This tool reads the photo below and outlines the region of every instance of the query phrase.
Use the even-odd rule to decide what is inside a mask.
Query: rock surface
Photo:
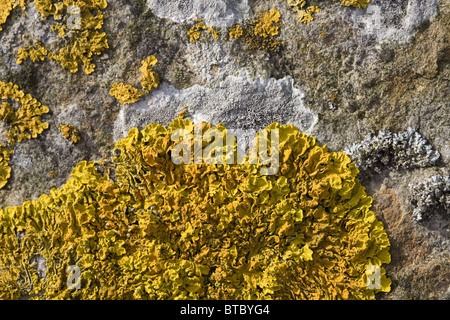
[[[42,20],[33,3],[29,3],[23,17],[20,8],[15,8],[0,32],[0,81],[14,83],[50,108],[50,113],[42,118],[51,125],[39,138],[16,144],[10,164],[13,174],[0,193],[0,207],[19,205],[65,183],[76,163],[82,160],[94,160],[109,156],[114,142],[126,136],[129,129],[155,122],[167,125],[185,105],[189,105],[187,116],[196,121],[204,120],[241,129],[260,129],[274,121],[293,124],[315,137],[333,151],[342,151],[348,146],[362,142],[368,134],[376,135],[381,131],[388,131],[395,135],[411,128],[426,140],[433,155],[441,156],[420,166],[399,166],[389,161],[375,170],[370,166],[360,166],[362,183],[374,200],[373,210],[384,223],[391,241],[392,263],[386,266],[387,274],[393,281],[391,293],[378,295],[379,299],[450,299],[450,268],[449,215],[423,214],[429,217],[426,222],[414,220],[415,201],[409,184],[419,184],[433,176],[448,176],[450,152],[448,141],[450,130],[448,121],[450,68],[449,23],[449,2],[444,0],[373,0],[365,10],[342,6],[337,2],[324,3],[312,22],[302,25],[284,0],[146,0],[109,1],[105,11],[106,19],[102,30],[107,33],[110,48],[94,58],[95,72],[87,76],[83,71],[72,74],[53,61],[16,63],[18,49],[38,41],[51,49],[62,40],[50,28],[50,19]],[[282,45],[279,52],[254,51],[249,53],[241,41],[227,39],[227,27],[253,17],[255,12],[275,8],[281,12],[283,21],[279,36]],[[136,104],[122,105],[108,93],[115,81],[138,86],[139,68],[148,55],[155,55],[159,61],[155,68],[161,79],[161,85]],[[207,31],[193,44],[186,33],[196,18],[200,18],[221,33],[217,41]],[[80,129],[81,142],[72,145],[62,137],[57,126],[68,123]],[[406,148],[392,148],[380,155],[420,162],[406,144]],[[437,209],[431,205],[420,209],[429,212]]]

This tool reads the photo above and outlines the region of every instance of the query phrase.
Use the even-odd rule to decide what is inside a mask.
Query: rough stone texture
[[[15,9],[0,33],[0,80],[15,83],[51,109],[42,119],[51,125],[39,138],[16,144],[11,162],[12,176],[5,188],[0,190],[1,207],[17,205],[28,199],[36,199],[42,194],[65,183],[72,169],[80,161],[109,157],[114,141],[124,137],[129,129],[136,126],[141,129],[148,123],[155,122],[166,124],[188,103],[188,118],[224,123],[235,128],[258,129],[274,121],[294,124],[311,134],[333,151],[342,151],[348,146],[363,141],[368,134],[375,136],[381,131],[401,133],[412,127],[426,142],[423,150],[431,150],[430,156],[440,153],[440,158],[419,166],[400,166],[390,161],[378,171],[362,170],[361,180],[374,200],[373,210],[386,226],[391,242],[392,263],[386,268],[393,281],[392,292],[378,297],[390,299],[450,299],[449,255],[449,215],[427,214],[437,209],[433,206],[424,208],[423,216],[429,216],[426,222],[415,221],[413,212],[420,204],[411,200],[411,187],[435,175],[448,176],[450,153],[448,141],[450,130],[448,121],[449,107],[450,54],[449,35],[449,2],[445,0],[374,0],[367,9],[343,8],[338,1],[320,1],[321,10],[310,24],[300,24],[284,0],[146,0],[109,0],[103,29],[108,35],[109,49],[92,60],[97,66],[93,74],[72,74],[53,61],[16,63],[18,49],[39,40],[48,49],[56,48],[61,40],[49,29],[50,21],[40,19],[33,4],[29,4],[23,18],[19,7]],[[255,12],[275,8],[281,11],[283,22],[280,32],[281,50],[275,54],[259,51],[248,53],[241,41],[226,39],[227,31],[225,27],[252,17]],[[139,87],[139,66],[148,55],[155,55],[159,61],[155,68],[161,78],[161,86],[136,104],[122,106],[108,93],[114,82],[121,82]],[[193,45],[186,33],[194,23],[195,14],[222,34],[218,41],[207,32]],[[406,144],[376,156],[415,162],[413,149]],[[81,142],[72,145],[59,133],[58,124],[74,124],[80,130]]]

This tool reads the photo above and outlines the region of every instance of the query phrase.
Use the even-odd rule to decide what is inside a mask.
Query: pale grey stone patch
[[[318,119],[317,115],[303,104],[304,94],[300,89],[294,87],[294,80],[288,76],[278,80],[271,78],[250,77],[245,71],[240,74],[230,76],[213,87],[196,85],[183,90],[177,90],[172,86],[164,83],[147,97],[139,102],[132,105],[124,106],[120,111],[114,126],[114,137],[116,141],[125,137],[130,129],[136,127],[140,129],[151,123],[158,123],[166,125],[177,116],[178,112],[182,110],[184,105],[188,105],[187,116],[197,123],[202,121],[209,122],[215,125],[222,122],[228,129],[260,130],[274,122],[282,124],[292,124],[303,132],[310,133]]]
[[[170,19],[175,22],[182,23],[188,20],[193,20],[197,18],[202,19],[208,26],[227,27],[231,26],[234,22],[239,21],[245,18],[248,18],[251,10],[248,4],[248,0],[147,0],[147,5],[158,17]]]
[[[355,30],[363,36],[374,36],[378,42],[390,41],[407,42],[415,32],[417,27],[427,21],[431,21],[437,14],[438,0],[394,0],[388,1],[372,0],[365,9],[352,10],[354,8],[348,8],[345,10],[351,10],[351,18],[348,20]]]

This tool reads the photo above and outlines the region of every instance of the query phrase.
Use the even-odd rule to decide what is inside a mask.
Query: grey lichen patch
[[[258,76],[251,77],[248,73],[243,70],[239,74],[228,77],[214,86],[209,87],[196,85],[183,90],[178,90],[168,84],[164,83],[147,98],[135,104],[122,108],[114,125],[114,139],[118,140],[124,137],[132,127],[144,128],[146,124],[154,122],[167,125],[174,116],[180,111],[184,105],[189,105],[187,116],[195,122],[205,121],[215,124],[222,123],[230,129],[261,129],[274,122],[285,124],[289,123],[295,125],[302,131],[309,133],[318,121],[317,115],[303,104],[304,93],[294,86],[294,81],[289,77],[277,80],[272,78],[262,78]]]
[[[394,133],[387,131],[381,131],[375,136],[370,134],[361,142],[352,144],[345,148],[344,150],[356,164],[362,175],[368,176],[378,172],[385,168],[406,169],[420,168],[434,165],[441,156],[422,135],[412,128],[409,128],[403,132]]]
[[[409,184],[410,190],[409,199],[412,205],[415,207],[413,211],[413,216],[416,221],[420,221],[430,219],[433,214],[440,210],[444,211],[447,216],[447,219],[450,218],[450,175],[443,176],[439,174],[417,183]]]

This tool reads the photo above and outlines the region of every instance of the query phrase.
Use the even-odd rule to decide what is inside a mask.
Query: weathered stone
[[[77,162],[109,157],[114,141],[123,138],[132,126],[141,129],[150,122],[166,124],[188,103],[187,116],[197,121],[204,120],[242,129],[260,129],[272,122],[291,123],[314,136],[333,151],[342,151],[347,147],[381,131],[392,132],[388,142],[389,147],[380,153],[366,152],[362,182],[374,200],[374,211],[384,223],[391,241],[392,263],[385,268],[393,281],[391,293],[379,297],[395,299],[449,299],[449,271],[448,215],[433,214],[434,208],[421,204],[422,193],[413,191],[408,185],[418,185],[432,176],[448,176],[450,153],[448,138],[450,134],[448,88],[450,73],[449,18],[450,8],[447,0],[373,0],[366,10],[340,6],[339,1],[321,2],[321,10],[309,24],[300,24],[285,0],[219,0],[128,0],[108,2],[103,30],[107,33],[110,48],[94,58],[96,69],[90,76],[81,72],[72,74],[53,61],[16,63],[18,49],[38,41],[52,51],[60,46],[62,40],[50,29],[51,19],[41,20],[33,3],[28,3],[24,18],[19,7],[15,8],[0,32],[0,80],[14,83],[50,108],[50,112],[41,118],[51,126],[37,138],[17,144],[11,158],[12,176],[0,193],[0,207],[19,205],[65,183]],[[228,40],[226,27],[253,17],[257,11],[277,8],[283,16],[279,37],[282,44],[279,52],[254,51],[249,53],[241,40]],[[108,93],[115,81],[139,87],[141,61],[154,54],[159,61],[154,69],[160,76],[162,84],[134,105],[121,105]],[[187,33],[197,17],[219,30],[220,37],[217,41],[206,31],[196,43],[190,43]],[[57,127],[68,122],[80,131],[81,141],[72,145],[63,138]],[[409,126],[417,131],[393,141],[396,133],[407,132]],[[426,219],[420,222],[414,220],[414,210],[418,208]],[[3,142],[7,124],[0,127],[0,138]],[[386,171],[377,161],[387,159]]]

